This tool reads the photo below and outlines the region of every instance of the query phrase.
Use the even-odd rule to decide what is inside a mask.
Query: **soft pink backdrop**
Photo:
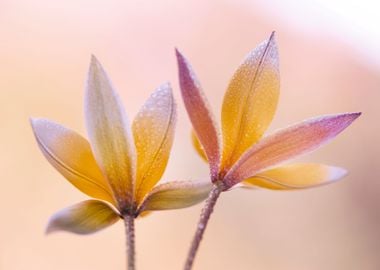
[[[276,29],[280,53],[282,82],[280,103],[272,130],[315,115],[349,111],[363,111],[363,116],[336,140],[303,160],[322,162],[346,167],[351,172],[343,181],[333,185],[311,190],[292,192],[250,191],[237,190],[224,194],[217,207],[196,262],[196,269],[241,269],[376,270],[380,268],[378,253],[380,246],[380,179],[379,160],[380,72],[367,59],[358,57],[355,50],[342,40],[315,30],[305,33],[268,12],[262,12],[261,5],[238,5],[230,1],[28,1],[1,0],[0,5],[0,212],[0,270],[125,269],[123,228],[121,223],[92,236],[82,237],[63,233],[44,237],[46,221],[53,212],[86,198],[59,175],[45,160],[35,143],[28,120],[31,115],[53,119],[85,134],[83,116],[83,87],[91,52],[95,54],[106,68],[122,97],[131,119],[154,88],[165,81],[171,81],[179,106],[179,122],[174,146],[165,179],[169,180],[194,179],[207,176],[207,166],[195,155],[189,139],[190,126],[179,95],[174,47],[180,48],[193,64],[217,116],[228,80],[245,54]],[[200,210],[198,206],[184,210],[158,213],[137,221],[138,269],[181,269]]]

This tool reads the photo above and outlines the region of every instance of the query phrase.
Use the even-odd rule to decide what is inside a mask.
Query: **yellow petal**
[[[262,172],[253,177],[241,182],[250,186],[252,185],[270,189],[283,190],[300,189],[313,187],[327,184],[340,179],[347,173],[344,169],[337,167],[313,163],[302,163],[298,164],[293,164],[279,167]]]
[[[32,119],[31,123],[38,144],[42,152],[49,162],[68,180],[76,187],[83,192],[88,195],[95,198],[105,200],[114,204],[112,193],[97,164],[94,158],[89,144],[86,139],[75,132],[49,120],[45,119]]]
[[[329,115],[312,118],[276,132],[263,139],[247,151],[228,173],[223,180],[226,186],[230,187],[239,182],[256,175],[260,171],[290,159],[312,151],[331,140],[351,124],[356,118],[360,116],[360,113],[345,113],[343,114]]]
[[[168,160],[173,140],[175,128],[176,116],[176,106],[173,98],[171,89],[169,84],[164,84],[155,91],[146,102],[134,120],[132,128],[137,152],[137,173],[135,194],[137,203],[140,203],[146,194],[152,189],[162,176],[165,170]]]
[[[271,37],[266,41],[261,44],[247,56],[235,73],[230,83],[224,98],[222,110],[223,155],[222,168],[228,170],[248,148],[260,139],[272,120],[276,109],[279,95],[279,72],[277,47],[272,33]]]
[[[96,232],[109,226],[113,224],[118,221],[120,217],[118,213],[107,204],[103,202],[95,200],[87,200],[64,209],[58,212],[52,216],[50,220],[47,228],[46,233],[50,233],[58,231],[65,231],[77,234],[90,234]]]
[[[135,154],[135,150],[133,146],[127,119],[121,102],[111,83],[102,67],[95,57],[92,57],[88,76],[87,89],[85,99],[85,112],[87,128],[91,144],[96,160],[107,179],[112,189],[120,209],[128,208],[132,206],[133,200],[133,186],[135,174],[134,162]]]
[[[143,218],[153,213],[151,212],[153,211],[144,211],[140,213],[139,214],[137,218]]]
[[[177,182],[172,182],[161,184],[156,187],[147,195],[145,199],[142,203],[139,208],[139,212],[145,211],[160,210],[176,209],[188,207],[198,203],[206,199],[208,195],[212,188],[212,184],[207,181],[203,182],[183,181],[179,181]]]
[[[210,169],[211,177],[213,181],[218,180],[218,176],[220,159],[220,146],[219,137],[220,135],[209,104],[203,92],[196,76],[190,65],[183,55],[178,51],[176,51],[179,73],[179,78],[182,97],[187,111],[195,132],[201,143],[208,158]]]
[[[193,145],[196,151],[199,155],[204,161],[208,162],[207,157],[201,144],[200,143],[198,138],[194,131],[191,132],[191,137]]]

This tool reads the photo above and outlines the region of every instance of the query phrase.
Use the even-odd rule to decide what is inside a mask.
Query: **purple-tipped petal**
[[[220,159],[220,154],[219,133],[213,115],[206,98],[196,77],[196,76],[188,62],[180,52],[176,50],[179,73],[179,79],[181,91],[184,103],[196,134],[207,156],[210,166],[212,180],[216,180],[218,172]]]
[[[240,160],[236,163],[226,176],[224,180],[227,187],[231,187],[237,183],[251,177],[266,168],[298,156],[312,151],[331,140],[340,133],[354,121],[362,113],[348,113],[344,114],[332,115],[323,116],[307,120],[279,131],[265,138],[244,153]]]

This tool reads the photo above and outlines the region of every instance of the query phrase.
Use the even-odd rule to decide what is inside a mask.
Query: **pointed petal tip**
[[[98,72],[100,70],[104,72],[103,68],[100,62],[96,56],[92,54],[91,55],[91,56],[89,68],[89,74],[90,74],[89,76],[93,75],[93,74]]]
[[[31,124],[36,124],[37,123],[46,120],[44,118],[36,117],[29,117],[29,120]]]
[[[90,60],[91,58],[90,62],[91,64],[95,64],[99,62],[95,55],[93,54],[91,54]]]
[[[163,83],[158,87],[159,91],[162,91],[167,93],[171,95],[173,94],[171,84],[169,81],[166,81]]]
[[[37,129],[42,125],[47,122],[48,122],[48,120],[44,118],[40,118],[30,117],[29,120],[30,123],[34,132],[36,133],[38,131]]]
[[[40,121],[40,119],[36,118],[34,118],[30,117],[29,120],[32,130],[35,136],[37,136],[37,126]]]
[[[276,35],[276,31],[272,31],[268,39],[264,40],[261,44],[264,44],[265,47],[275,47],[273,48],[277,50]]]
[[[333,172],[332,173],[332,177],[333,181],[335,181],[339,180],[344,177],[348,174],[348,171],[346,169],[338,167],[335,167]]]
[[[40,117],[29,117],[29,121],[33,128],[35,128],[37,125],[49,122],[52,122],[49,119]]]
[[[270,36],[267,42],[268,46],[270,46],[274,47],[274,48],[277,52],[277,45],[276,36],[276,32],[274,31],[272,31]]]
[[[55,226],[54,225],[54,215],[49,218],[48,223],[46,226],[44,233],[45,236],[47,236],[58,232],[60,230]]]
[[[348,115],[352,116],[352,117],[354,120],[360,116],[361,116],[362,112],[354,112],[352,113],[348,113]]]
[[[170,97],[170,98],[175,104],[173,92],[171,85],[169,81],[167,81],[158,86],[152,94],[152,96],[161,95],[164,97]]]
[[[32,127],[33,129],[35,125],[38,120],[38,118],[30,117],[29,116],[29,121]]]
[[[183,54],[176,48],[175,49],[175,50],[178,66],[180,70],[186,68],[187,68],[187,61]]]
[[[173,48],[175,49],[175,53],[177,57],[178,59],[178,57],[182,57],[182,55],[178,48],[177,47]]]
[[[49,225],[48,225],[45,230],[44,235],[47,236],[48,236],[54,233],[55,232],[56,232],[58,231],[54,229],[54,228]]]
[[[163,84],[162,82],[162,86],[171,87],[171,85],[169,81],[165,81]]]
[[[336,117],[337,119],[341,119],[343,120],[342,123],[345,127],[347,127],[355,120],[361,115],[361,112],[348,112],[350,113],[345,113],[337,114]],[[330,115],[333,116],[335,115]]]

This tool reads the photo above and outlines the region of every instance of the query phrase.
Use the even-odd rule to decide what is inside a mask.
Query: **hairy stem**
[[[135,217],[132,215],[124,215],[123,218],[124,218],[125,228],[126,237],[127,253],[127,269],[130,270],[135,270],[135,236],[134,221]]]
[[[213,188],[210,192],[208,197],[202,210],[198,224],[188,255],[185,265],[184,270],[191,270],[194,262],[194,260],[204,233],[210,217],[213,211],[215,205],[222,191],[222,187],[216,184],[215,184]]]

